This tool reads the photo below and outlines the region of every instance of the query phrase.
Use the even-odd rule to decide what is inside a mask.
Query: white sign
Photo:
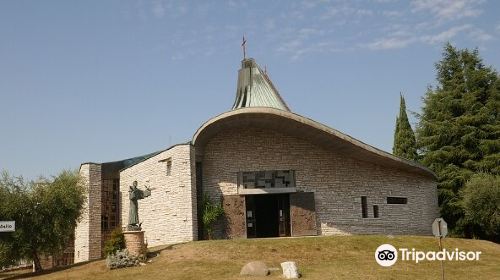
[[[14,232],[15,230],[15,221],[0,221],[0,232]]]
[[[436,218],[433,223],[432,226],[432,231],[434,235],[434,236],[439,237],[443,237],[443,238],[447,235],[448,231],[447,224],[443,218]]]

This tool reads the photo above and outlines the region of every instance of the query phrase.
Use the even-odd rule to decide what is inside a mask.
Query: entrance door
[[[279,222],[279,236],[282,237],[290,236],[290,202],[289,195],[281,195],[279,197],[278,195],[278,200]]]
[[[246,201],[246,212],[247,234],[248,238],[256,237],[260,238],[271,237],[290,236],[290,222],[289,215],[290,211],[289,198],[289,194],[265,194],[261,195],[249,195],[245,197]]]

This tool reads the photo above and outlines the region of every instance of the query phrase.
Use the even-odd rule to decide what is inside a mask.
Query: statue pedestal
[[[139,256],[144,253],[145,253],[146,247],[144,240],[144,231],[124,231],[123,233],[125,241],[126,249],[128,250],[129,254],[135,256]]]

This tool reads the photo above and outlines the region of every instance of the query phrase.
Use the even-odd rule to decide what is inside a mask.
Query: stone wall
[[[102,188],[101,183],[101,164],[87,163],[80,166],[80,175],[82,176],[84,185],[87,190],[87,195],[81,219],[77,224],[75,231],[75,252],[74,257],[75,263],[102,258],[101,257],[101,192]]]
[[[307,141],[269,130],[249,128],[222,131],[209,140],[203,149],[203,191],[211,196],[213,200],[218,201],[222,195],[237,194],[237,173],[243,171],[276,170],[295,170],[297,190],[315,193],[318,234],[328,235],[341,234],[430,234],[432,220],[438,216],[437,194],[436,183],[432,178],[353,159],[340,152],[316,146]],[[408,198],[408,203],[403,205],[393,205],[385,203],[387,196],[400,196]],[[367,196],[368,208],[368,218],[362,218],[361,196]],[[373,218],[373,205],[379,205],[379,218]]]
[[[129,210],[129,188],[135,179],[138,183],[139,188],[143,190],[145,186],[149,186],[152,190],[150,197],[139,200],[139,219],[142,223],[142,228],[145,232],[145,239],[149,246],[153,246],[197,240],[196,196],[194,158],[194,151],[192,146],[188,144],[183,144],[172,147],[155,156],[121,171],[120,175],[121,211],[121,223],[124,228],[128,224]],[[167,163],[171,159],[171,173],[167,176]]]

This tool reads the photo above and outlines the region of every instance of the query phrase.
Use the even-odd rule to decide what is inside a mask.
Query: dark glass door
[[[262,195],[249,195],[245,197],[246,203],[246,224],[247,236],[248,238],[261,237],[279,237],[290,236],[290,211],[289,194],[264,194]]]

